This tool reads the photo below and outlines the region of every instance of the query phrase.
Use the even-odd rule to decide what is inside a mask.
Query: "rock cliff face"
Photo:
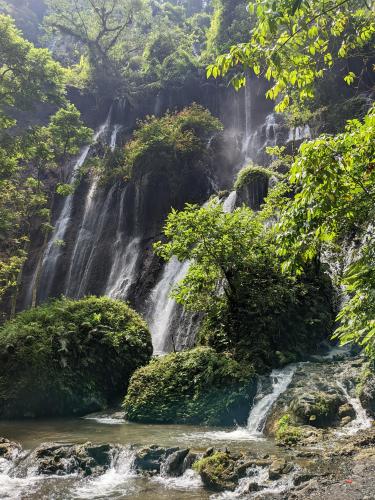
[[[139,109],[130,108],[128,103],[114,102],[108,115],[100,111],[95,118],[92,101],[87,96],[82,98],[81,109],[91,125],[96,127],[96,138],[99,144],[107,143],[112,150],[126,141],[135,125],[135,120],[153,112],[161,115],[169,106],[179,108],[196,97],[221,119],[225,126],[225,130],[206,139],[206,150],[201,158],[196,158],[187,165],[175,164],[173,176],[162,168],[140,168],[129,181],[115,180],[103,185],[90,173],[83,177],[73,195],[55,199],[52,222],[55,228],[46,248],[42,249],[42,239],[37,233],[33,239],[30,256],[24,270],[22,291],[19,301],[19,309],[28,308],[37,289],[37,303],[63,294],[77,299],[89,294],[107,295],[129,301],[139,311],[143,313],[151,324],[158,322],[155,318],[161,312],[166,316],[163,326],[161,349],[172,350],[171,330],[176,329],[177,349],[192,345],[197,317],[193,318],[169,300],[168,292],[176,281],[181,278],[184,271],[183,264],[165,266],[152,252],[152,244],[160,238],[164,221],[171,208],[182,209],[186,203],[203,203],[215,192],[231,188],[236,174],[248,159],[261,155],[265,147],[276,143],[278,126],[267,113],[268,108],[263,99],[264,90],[259,82],[245,92],[235,94],[232,90],[224,92],[222,88],[201,91],[196,95],[167,97],[157,95],[153,110],[150,102],[146,101]],[[237,201],[258,209],[268,191],[268,182],[263,179],[249,184],[239,192]],[[76,172],[84,160],[98,149],[94,147],[83,151],[71,169]],[[42,272],[38,277],[35,269],[42,258]],[[154,160],[162,165],[163,159],[159,157]],[[72,96],[79,106],[79,96]]]

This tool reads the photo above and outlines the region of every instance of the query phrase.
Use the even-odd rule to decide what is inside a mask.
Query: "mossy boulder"
[[[155,359],[148,365],[137,370],[132,376],[124,403],[126,413],[128,420],[149,423],[182,423],[216,425],[231,425],[235,423],[242,424],[246,421],[256,389],[256,384],[252,367],[248,365],[244,366],[240,364],[228,355],[216,353],[212,348],[200,347],[187,351],[174,353]]]
[[[88,297],[77,301],[65,298],[55,300],[36,308],[18,314],[14,320],[6,322],[0,329],[0,418],[76,415],[81,415],[87,412],[99,410],[119,401],[126,391],[129,379],[135,369],[148,362],[152,354],[151,337],[146,324],[137,313],[124,303],[107,298]]]
[[[326,427],[334,425],[337,423],[339,415],[339,408],[347,402],[340,394],[331,394],[319,391],[315,391],[307,394],[301,394],[295,397],[291,403],[290,408],[300,423],[311,425],[317,427]]]
[[[276,432],[275,436],[278,443],[279,444],[288,446],[297,444],[302,438],[303,434],[300,427],[294,425],[292,418],[289,414],[286,414],[277,421],[276,428]]]
[[[265,167],[255,165],[251,163],[239,171],[234,187],[237,192],[237,204],[240,205],[245,204],[254,210],[259,210],[265,199],[268,193],[269,185],[271,177],[276,177],[280,175]]]
[[[238,483],[239,477],[240,477],[236,469],[237,462],[229,453],[218,451],[211,455],[198,460],[193,466],[196,471],[200,474],[203,484],[208,488],[215,491],[234,490]]]
[[[367,410],[367,412],[371,417],[375,417],[375,371],[367,367],[362,374],[358,390],[359,398],[363,407]]]

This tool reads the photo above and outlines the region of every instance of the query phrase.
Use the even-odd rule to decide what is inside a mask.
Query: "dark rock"
[[[375,417],[375,373],[369,372],[367,376],[364,381],[359,394],[359,398],[363,407],[365,408],[370,416]]]
[[[315,477],[314,474],[307,472],[300,472],[294,476],[293,481],[294,486],[298,486],[311,480],[311,479]]]
[[[342,420],[345,417],[350,417],[350,419],[351,419],[355,418],[356,414],[354,409],[353,406],[348,403],[345,404],[340,406],[338,410],[339,416]]]
[[[184,465],[186,457],[189,453],[189,449],[181,449],[183,450],[178,450],[168,456],[163,464],[162,463],[161,470],[162,474],[168,476],[177,477],[182,475],[186,469],[184,469]]]
[[[145,472],[153,474],[159,474],[161,469],[161,465],[165,462],[168,457],[179,450],[179,447],[171,448],[166,448],[160,447],[156,445],[152,445],[152,446],[144,448],[138,451],[137,452],[135,457],[134,464],[135,469],[141,472]]]
[[[20,444],[16,442],[13,442],[5,438],[0,437],[0,458],[3,458],[7,460],[12,460],[17,457],[22,448]]]
[[[93,445],[89,442],[79,445],[71,444],[49,443],[45,443],[41,445],[31,453],[17,467],[15,474],[21,477],[26,476],[29,468],[33,468],[38,475],[60,475],[77,474],[82,476],[101,475],[110,467],[114,448],[109,444],[97,445]]]
[[[321,391],[317,391],[307,394],[300,394],[292,400],[290,407],[293,412],[303,423],[319,427],[324,427],[334,425],[337,420],[338,410],[345,402],[342,396],[336,393],[332,394]]]
[[[207,448],[205,452],[203,454],[202,458],[206,458],[210,456],[214,453],[214,448],[212,447],[208,447],[210,448]]]
[[[269,479],[272,480],[277,480],[284,474],[290,473],[293,468],[293,464],[289,463],[286,462],[285,459],[280,458],[275,460],[274,460],[270,466],[269,471]]]
[[[197,453],[189,452],[187,456],[185,458],[183,464],[183,471],[184,473],[187,469],[192,468],[193,464],[198,460],[199,456]]]

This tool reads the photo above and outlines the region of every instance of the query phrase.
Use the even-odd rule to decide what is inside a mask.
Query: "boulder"
[[[367,412],[371,417],[375,418],[375,373],[371,371],[367,371],[366,376],[361,386],[359,394],[359,398],[363,407],[367,410]]]
[[[339,407],[345,404],[344,397],[337,393],[331,393],[319,391],[315,391],[307,394],[298,394],[292,401],[290,407],[294,414],[303,424],[307,424],[318,427],[325,427],[335,425],[337,421]]]
[[[293,465],[290,463],[286,462],[286,460],[281,458],[278,458],[271,463],[269,470],[269,479],[271,480],[275,480],[280,479],[281,475],[289,473],[293,469]]]
[[[19,453],[22,449],[21,445],[17,442],[13,442],[5,438],[1,437],[0,438],[0,458],[2,458],[8,460],[12,460],[16,458]]]
[[[161,466],[161,471],[162,475],[176,477],[181,476],[184,472],[186,470],[185,465],[185,460],[189,453],[189,449],[181,449],[183,450],[178,450],[169,455]]]
[[[77,474],[84,477],[89,476],[97,476],[102,474],[110,467],[114,448],[110,444],[94,445],[88,442],[83,444],[78,444],[44,443],[37,448],[26,457],[17,467],[15,473],[16,477],[26,477],[30,468],[38,475],[57,475],[61,476],[71,474]]]
[[[168,448],[160,447],[156,445],[152,445],[149,447],[143,448],[137,451],[134,462],[134,468],[139,472],[145,472],[149,474],[160,474],[162,464],[164,464],[169,456],[174,454],[179,451],[179,447],[172,448]],[[177,458],[174,465],[171,465],[171,470],[173,470],[173,466],[177,467],[176,463],[179,462]],[[187,452],[184,457],[185,459]]]

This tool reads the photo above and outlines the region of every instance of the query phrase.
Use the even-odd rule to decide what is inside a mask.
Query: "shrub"
[[[212,348],[200,347],[191,350],[167,355],[163,357],[154,359],[150,364],[137,370],[132,376],[124,403],[124,407],[129,420],[150,423],[183,423],[217,425],[231,425],[236,421],[240,424],[246,421],[252,400],[255,394],[256,384],[253,378],[253,371],[251,367],[241,365],[225,354],[218,354]]]
[[[251,163],[245,167],[240,170],[238,174],[235,182],[234,187],[237,191],[239,189],[252,180],[256,178],[260,178],[268,181],[271,176],[277,176],[278,174],[270,169],[262,166],[255,165]]]
[[[103,408],[119,399],[125,392],[130,376],[135,369],[148,361],[152,353],[151,337],[144,321],[127,304],[107,298],[88,297],[77,301],[65,298],[54,300],[37,308],[22,312],[15,319],[4,324],[0,329],[0,417],[13,417],[81,414]]]

